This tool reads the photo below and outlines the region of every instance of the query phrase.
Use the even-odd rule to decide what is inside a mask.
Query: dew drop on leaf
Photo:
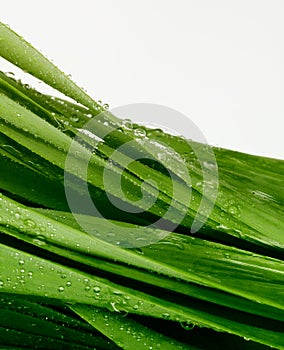
[[[140,255],[144,255],[144,251],[143,253],[142,249],[138,248],[136,248],[132,250],[134,251],[138,254]]]
[[[36,223],[31,219],[26,219],[25,221],[24,219],[24,223],[27,227],[31,228],[35,228],[36,227]]]
[[[134,135],[137,137],[141,138],[146,137],[147,134],[145,128],[139,127],[140,128],[136,128],[134,131]]]
[[[228,253],[224,253],[224,258],[226,259],[230,259],[230,254]]]
[[[9,77],[12,78],[16,77],[15,76],[15,74],[14,73],[9,71],[9,72],[4,73]],[[9,28],[10,28],[7,24],[6,26]]]
[[[79,117],[76,115],[74,115],[70,117],[70,120],[75,123],[77,123],[79,121]]]
[[[228,210],[229,212],[229,213],[233,215],[237,213],[237,207],[233,206],[231,206],[231,208],[230,206]]]
[[[181,322],[180,324],[183,329],[187,330],[191,330],[193,329],[195,325],[188,321],[184,322]]]
[[[122,295],[123,293],[121,291],[115,290],[113,292],[114,295]]]
[[[34,244],[38,245],[39,246],[47,245],[46,244],[46,242],[44,237],[42,236],[36,236],[38,237],[32,240]]]
[[[133,128],[132,121],[129,119],[124,119],[122,122],[122,127],[126,130],[131,130]]]

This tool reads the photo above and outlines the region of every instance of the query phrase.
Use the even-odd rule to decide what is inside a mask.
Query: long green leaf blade
[[[92,99],[80,88],[65,74],[62,72],[52,63],[37,50],[26,41],[7,26],[0,22],[0,38],[1,42],[0,51],[0,55],[7,60],[51,86],[80,103],[87,106],[92,109],[97,109],[98,107],[97,103]]]

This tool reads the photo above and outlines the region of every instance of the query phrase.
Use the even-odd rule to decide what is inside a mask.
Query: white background
[[[242,151],[284,159],[283,117],[284,113],[284,0],[197,1],[183,0],[100,0],[62,1],[10,0],[1,2],[1,20],[23,36],[67,73],[94,98],[109,103],[110,107],[139,102],[157,103],[174,108],[188,116],[202,131],[210,144]],[[11,70],[2,60],[0,64],[0,70]],[[162,120],[153,121],[163,125]]]

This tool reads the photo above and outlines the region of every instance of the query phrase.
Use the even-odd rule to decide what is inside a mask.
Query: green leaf
[[[126,316],[112,313],[108,311],[90,307],[83,305],[75,304],[70,308],[87,321],[102,333],[117,344],[120,347],[126,350],[137,349],[137,350],[154,349],[176,350],[180,349],[187,350],[185,349],[194,350],[195,347],[180,343],[172,339],[154,331],[153,330]]]
[[[94,101],[65,74],[62,72],[52,63],[26,41],[7,26],[0,22],[0,41],[1,39],[0,55],[7,60],[51,86],[80,103],[92,109],[98,109],[98,104]]]

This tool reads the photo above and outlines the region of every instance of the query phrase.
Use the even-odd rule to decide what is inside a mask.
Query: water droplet
[[[132,250],[134,251],[140,255],[144,255],[144,251],[143,253],[142,249],[138,248],[136,248]]]
[[[25,261],[21,259],[20,261],[19,259],[19,265],[24,265]]]
[[[134,135],[137,137],[142,138],[146,137],[147,134],[145,128],[139,127],[140,128],[136,128],[134,131]]]
[[[4,285],[4,283],[1,279],[0,281],[0,287],[1,289]]]
[[[27,227],[31,228],[35,228],[36,227],[36,223],[32,220],[30,219],[26,219],[25,221],[24,219],[24,223]]]
[[[158,244],[168,245],[179,249],[182,250],[186,249],[185,248],[184,244],[176,242],[166,241],[160,241]]]
[[[124,294],[120,291],[116,290],[112,292],[114,293],[113,294],[117,295],[121,295]]]
[[[122,125],[125,130],[131,130],[133,127],[132,121],[129,119],[125,119],[122,121]]]
[[[42,236],[37,236],[37,238],[35,238],[32,240],[34,244],[39,245],[37,246],[42,246],[47,244],[44,237]]]
[[[77,123],[79,121],[79,117],[76,115],[74,115],[70,117],[70,120],[75,123]]]
[[[187,330],[191,330],[193,329],[195,325],[188,321],[184,322],[181,322],[180,324],[183,329]]]
[[[58,289],[59,292],[62,292],[66,289],[62,286],[60,286]]]
[[[230,259],[230,254],[228,253],[224,253],[224,257],[227,259]]]
[[[233,206],[231,206],[231,208],[230,206],[228,210],[229,212],[229,213],[234,215],[235,214],[236,214],[238,210],[237,207]]]
[[[225,230],[226,231],[230,229],[226,226],[222,224],[221,224],[217,226],[216,225],[216,229]]]
[[[100,287],[97,286],[93,288],[93,290],[95,293],[99,293],[100,291]]]
[[[134,310],[137,310],[139,307],[136,303],[133,307]]]
[[[71,283],[73,282],[69,281],[67,283],[66,281],[66,286],[69,287],[73,284]]]
[[[109,231],[111,232],[107,232],[106,235],[106,236],[110,237],[115,235],[113,231]]]
[[[16,212],[15,215],[15,217],[17,220],[20,219],[21,216],[20,213]]]
[[[39,229],[42,233],[43,231],[44,233],[45,229],[44,227],[40,227]]]
[[[9,77],[12,78],[16,77],[15,76],[13,72],[8,72],[4,73]],[[8,28],[10,28],[9,25]]]
[[[85,291],[89,291],[90,290],[90,286],[86,286],[85,289]]]

